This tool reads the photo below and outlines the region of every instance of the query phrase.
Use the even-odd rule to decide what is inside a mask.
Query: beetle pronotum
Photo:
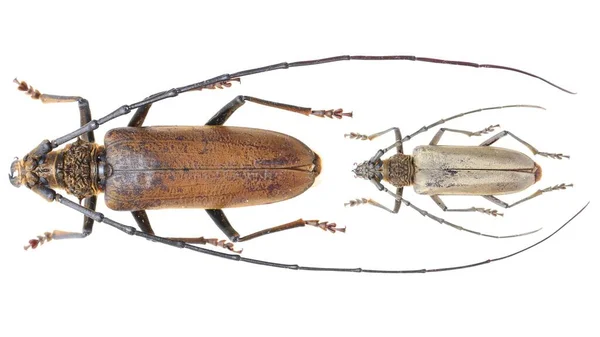
[[[223,127],[224,122],[246,101],[303,114],[334,118],[352,115],[339,110],[316,110],[239,95],[218,112],[202,127],[170,127],[140,128],[152,104],[188,91],[227,87],[244,76],[281,69],[349,60],[405,60],[514,71],[541,80],[567,93],[573,93],[540,77],[518,69],[502,66],[410,56],[339,56],[330,58],[277,64],[223,75],[204,81],[154,94],[141,101],[121,107],[96,121],[92,119],[88,101],[81,97],[42,94],[25,83],[17,81],[20,90],[45,103],[64,102],[78,102],[82,127],[52,141],[44,140],[21,160],[17,159],[12,163],[9,179],[16,188],[23,184],[48,201],[55,201],[84,214],[83,230],[79,233],[56,230],[32,240],[27,248],[36,246],[52,239],[83,238],[91,234],[93,222],[103,222],[128,234],[143,237],[153,241],[229,259],[282,268],[306,270],[403,273],[450,270],[475,266],[515,255],[532,247],[552,236],[511,255],[464,266],[427,270],[379,270],[355,268],[336,268],[304,267],[252,259],[199,247],[194,244],[212,244],[234,251],[232,244],[223,240],[197,238],[164,238],[154,234],[144,209],[179,206],[205,208],[213,220],[231,241],[243,241],[278,231],[309,225],[333,232],[343,230],[326,222],[299,220],[242,237],[230,225],[221,208],[268,203],[288,199],[302,192],[312,184],[320,169],[320,158],[301,142],[289,136],[265,130]],[[131,211],[141,231],[110,219],[95,210],[98,192],[105,190],[108,207]],[[137,108],[127,128],[108,131],[105,147],[95,144],[93,131],[106,122],[129,113]],[[53,188],[62,188],[84,200],[84,206],[76,203],[55,192]],[[218,187],[211,190],[207,183],[199,188],[184,183],[191,181],[195,184],[206,177]],[[208,167],[199,155],[208,155],[217,165]],[[77,137],[77,142],[68,145],[62,150],[53,150]],[[183,158],[169,154],[170,151],[188,154],[190,158]],[[253,149],[253,142],[261,143],[260,150]],[[227,189],[218,188],[229,181]],[[243,184],[253,180],[252,187]],[[202,193],[207,189],[216,195]]]

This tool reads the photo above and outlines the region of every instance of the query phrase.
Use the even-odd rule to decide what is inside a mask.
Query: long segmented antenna
[[[101,213],[93,211],[70,200],[65,198],[61,194],[56,194],[54,200],[87,216],[97,222],[105,223],[130,235],[139,236],[151,241],[157,242],[176,247],[192,250],[197,252],[231,260],[277,268],[297,270],[320,271],[370,273],[417,273],[438,272],[469,268],[478,266],[505,259],[517,255],[538,245],[552,237],[579,215],[589,204],[589,202],[559,228],[548,236],[537,242],[527,247],[513,253],[496,258],[486,260],[479,262],[451,267],[438,268],[432,269],[416,269],[400,270],[378,269],[349,268],[321,267],[301,266],[294,264],[286,264],[243,257],[237,254],[232,254],[214,251],[209,249],[196,246],[180,241],[173,240],[139,231],[133,227],[124,225],[106,217]]]
[[[474,67],[479,68],[492,68],[512,71],[524,74],[541,80],[565,92],[575,94],[536,75],[517,69],[509,67],[460,61],[456,61],[410,56],[356,56],[344,55],[314,60],[291,62],[293,63],[284,62],[267,66],[241,71],[231,74],[225,74],[207,80],[184,86],[170,89],[150,96],[147,98],[129,105],[124,105],[101,118],[97,120],[92,120],[74,131],[51,141],[45,140],[30,152],[40,155],[48,153],[53,149],[75,138],[98,129],[102,125],[111,120],[130,113],[133,110],[159,101],[177,96],[182,93],[203,88],[209,88],[214,85],[221,83],[235,80],[245,76],[277,70],[284,69],[343,61],[354,60],[405,60],[416,61]]]
[[[454,115],[450,117],[441,119],[436,122],[422,127],[415,132],[404,137],[401,141],[401,143],[405,143],[413,138],[417,135],[427,131],[437,126],[445,123],[451,120],[472,114],[485,111],[506,109],[515,108],[532,108],[537,109],[546,110],[544,107],[536,105],[522,104],[517,104],[513,105],[509,105],[499,106],[494,107],[482,108],[461,113]],[[394,148],[396,144],[393,146],[389,146],[390,149]],[[353,138],[358,138],[357,136]]]
[[[460,113],[447,118],[443,118],[431,124],[423,126],[416,131],[406,136],[399,141],[397,141],[382,151],[381,155],[395,148],[399,145],[407,142],[416,136],[440,125],[455,119],[480,112],[514,108],[531,108],[545,110],[545,108],[537,105],[521,104],[516,104],[514,105],[508,105],[483,108]],[[356,132],[351,132],[344,135],[344,137],[353,140],[360,140],[362,141],[371,140],[398,128],[390,128],[388,129],[374,134],[368,135]],[[551,154],[538,152],[539,155],[554,158],[556,159],[567,158],[570,157],[562,154]],[[494,125],[475,133],[472,135],[486,134],[494,129],[494,127],[499,127],[499,125]]]
[[[458,230],[463,231],[480,236],[499,239],[509,238],[513,238],[533,234],[541,230],[542,228],[537,229],[532,231],[502,236],[489,234],[476,231],[454,224],[442,218],[436,216],[426,211],[421,209],[410,202],[404,198],[395,195],[395,198],[403,202],[406,206],[410,207],[418,212],[423,216],[427,217],[437,222],[451,227]]]

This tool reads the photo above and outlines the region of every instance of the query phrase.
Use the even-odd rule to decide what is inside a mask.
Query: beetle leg
[[[248,96],[240,95],[236,97],[217,112],[205,125],[223,125],[234,112],[248,101],[262,105],[289,111],[299,113],[308,116],[312,115],[320,117],[326,117],[339,119],[345,116],[348,117],[352,117],[352,112],[346,113],[341,109],[319,110],[313,110],[307,107],[303,107],[270,101]]]
[[[480,146],[487,146],[491,145],[500,139],[508,135],[509,135],[522,144],[528,148],[533,154],[556,159],[570,158],[570,156],[559,153],[548,153],[539,151],[534,147],[532,145],[521,139],[509,131],[502,131],[480,144]]]
[[[507,108],[535,108],[545,110],[543,107],[534,105],[508,105],[502,106],[493,107],[478,109],[466,112],[461,113],[450,117],[441,119],[436,122],[422,127],[415,132],[409,135],[404,137],[400,142],[406,142],[413,138],[417,135],[421,133],[425,132],[437,126],[445,123],[451,120],[479,112],[485,111],[502,109]]]
[[[206,209],[206,211],[213,221],[230,240],[234,242],[238,241],[240,236],[238,232],[233,228],[224,213],[221,209]]]
[[[129,123],[128,122],[128,127],[141,127],[143,124],[148,113],[150,108],[151,108],[152,104],[150,104],[152,103],[148,104],[138,108],[132,117]],[[153,96],[151,96],[147,98],[151,98]]]
[[[430,195],[433,200],[443,211],[448,212],[479,212],[490,215],[495,216],[503,216],[503,213],[499,213],[497,210],[474,207],[463,209],[449,209],[438,195]]]
[[[387,211],[391,213],[396,214],[399,212],[399,207],[400,209],[401,203],[397,200],[395,200],[394,209],[390,209],[375,201],[369,198],[367,202],[372,205],[378,207]]]
[[[312,220],[307,220],[299,219],[292,222],[286,224],[265,229],[246,236],[242,237],[237,240],[240,242],[248,241],[250,240],[264,235],[282,231],[294,228],[308,226],[318,227],[324,231],[328,231],[332,233],[339,232],[346,232],[346,227],[338,228],[336,223],[330,223],[326,221]]]
[[[480,232],[469,229],[452,223],[442,218],[436,216],[426,211],[419,208],[404,198],[397,195],[393,192],[381,185],[382,188],[380,190],[385,192],[392,196],[396,199],[404,203],[405,205],[410,207],[418,212],[423,216],[427,217],[441,224],[449,226],[458,230],[465,231],[469,233],[481,236],[493,238],[510,238],[528,235],[536,232],[542,229],[540,228],[533,231],[515,234],[502,236],[494,235]]]
[[[167,239],[176,241],[180,241],[192,244],[202,244],[204,245],[209,244],[226,249],[236,253],[241,253],[241,250],[238,251],[234,249],[234,244],[225,240],[221,240],[214,238],[195,237],[191,238],[175,238],[171,237]],[[145,210],[140,210],[131,212],[135,220],[142,232],[153,235],[155,234],[151,226],[149,219]]]
[[[369,204],[387,211],[394,214],[398,213],[401,206],[401,202],[399,199],[395,199],[394,207],[395,208],[391,209],[372,199],[363,198],[357,199],[349,201],[349,202],[344,204],[344,206],[348,206],[352,207],[365,204]],[[403,187],[396,189],[396,195],[401,197],[403,192]]]
[[[416,269],[400,270],[378,269],[349,268],[331,267],[320,267],[302,266],[295,264],[287,264],[243,257],[239,255],[219,252],[188,244],[187,243],[157,236],[138,231],[133,227],[127,226],[123,224],[106,217],[101,213],[89,210],[82,206],[65,198],[59,194],[54,194],[47,201],[55,201],[67,207],[90,217],[95,221],[104,223],[129,235],[141,237],[151,241],[160,243],[174,247],[184,249],[188,249],[192,251],[222,258],[229,260],[261,265],[269,267],[296,270],[325,271],[367,273],[415,273],[438,272],[470,268],[509,258],[526,251],[549,239],[561,230],[581,213],[589,204],[589,202],[559,228],[547,236],[536,242],[524,248],[510,254],[478,262],[450,267],[427,269]]]
[[[372,140],[385,134],[389,132],[393,131],[395,135],[395,142],[391,147],[390,145],[389,149],[396,147],[398,153],[403,153],[402,138],[401,133],[398,127],[393,127],[386,130],[369,135],[368,136],[363,134],[353,132],[344,135],[346,138],[362,140]]]
[[[547,81],[537,76],[517,69],[501,66],[485,64],[479,64],[468,62],[446,60],[399,55],[393,56],[353,56],[345,55],[314,60],[293,62],[292,63],[284,62],[258,68],[246,70],[230,74],[225,74],[203,81],[181,87],[175,88],[158,93],[140,101],[127,105],[123,105],[107,115],[97,120],[93,120],[76,130],[52,141],[44,141],[44,146],[34,150],[44,154],[68,141],[85,133],[90,132],[96,129],[101,125],[111,120],[130,113],[132,110],[166,99],[176,97],[182,93],[203,88],[207,88],[218,83],[229,81],[245,76],[282,69],[286,69],[294,67],[307,66],[326,63],[350,60],[404,60],[428,62],[466,66],[481,68],[491,68],[515,71],[541,80],[564,91],[574,94]],[[519,105],[496,107],[476,110],[451,117],[450,119],[456,118],[471,113],[480,111],[511,107],[527,107],[542,108],[537,106]],[[404,138],[402,142],[407,141],[417,134],[425,131],[429,128],[443,123],[447,120],[443,119],[433,124],[425,127],[411,135]],[[331,111],[318,111],[320,116],[329,116],[341,117],[341,111]],[[209,122],[216,123],[208,125],[222,125],[229,116],[225,116],[224,120],[220,120],[212,121],[218,116],[214,116]]]
[[[132,117],[128,125],[130,127],[141,127],[153,103],[149,103],[138,108]],[[240,78],[236,78],[229,81],[222,81],[217,83],[211,84],[205,87],[201,87],[194,89],[199,91],[205,89],[219,89],[228,88],[232,86],[231,81],[235,81],[240,82]],[[150,100],[163,94],[163,92],[146,97],[144,100]]]
[[[456,225],[443,219],[433,215],[428,212],[421,209],[417,207],[402,197],[402,201],[408,206],[412,208],[418,212],[422,215],[428,217],[433,220],[438,222],[449,226],[458,230],[465,231],[477,235],[493,238],[510,238],[528,235],[539,231],[541,228],[533,231],[503,236],[493,235],[475,231],[466,228],[461,226]]]
[[[572,187],[574,184],[566,184],[562,183],[562,184],[557,185],[545,188],[545,189],[538,190],[529,196],[515,202],[511,204],[509,204],[501,200],[496,197],[491,195],[483,196],[486,199],[501,207],[506,208],[510,208],[517,205],[541,195],[544,193],[553,191],[558,190],[563,190],[568,187]]]
[[[522,107],[529,108],[535,108],[544,109],[543,107],[532,105],[509,105],[505,106],[501,106],[479,109],[458,114],[446,119],[442,119],[432,124],[425,126],[413,133],[401,139],[400,131],[396,128],[391,128],[369,136],[357,133],[346,134],[345,136],[354,139],[362,139],[360,140],[372,139],[391,131],[396,131],[396,142],[384,149],[378,151],[375,157],[371,158],[372,163],[374,159],[378,159],[384,154],[390,150],[396,148],[399,153],[403,153],[402,144],[413,138],[414,136],[427,131],[434,127],[456,118],[482,111],[493,110],[507,108],[518,108]],[[436,145],[444,132],[445,131],[451,131],[466,134],[470,136],[476,135],[477,136],[492,131],[495,126],[491,126],[483,130],[475,132],[444,128],[439,130],[432,140],[430,145]]]
[[[362,198],[361,199],[357,199],[349,201],[349,202],[344,204],[344,206],[348,206],[353,207],[359,205],[365,204],[369,204],[382,209],[391,213],[396,214],[399,212],[399,207],[400,209],[401,202],[397,200],[395,202],[394,209],[391,209],[372,199]]]
[[[59,103],[78,102],[78,105],[80,113],[80,127],[91,121],[91,111],[87,100],[79,96],[69,96],[53,95],[43,94],[38,90],[30,86],[24,81],[20,81],[15,78],[14,82],[18,84],[18,90],[24,91],[34,99],[39,99],[43,103]],[[95,140],[93,130],[80,136],[83,141],[94,142]]]
[[[481,136],[482,134],[486,134],[493,131],[496,127],[500,127],[500,125],[492,125],[480,131],[473,132],[462,130],[453,129],[445,128],[441,128],[436,134],[431,141],[429,145],[437,145],[445,131],[464,134],[470,137],[473,136]]]
[[[37,239],[33,239],[28,242],[28,245],[24,246],[25,251],[29,249],[29,248],[34,249],[45,242],[50,242],[48,241],[55,240],[77,238],[84,238],[91,234],[93,229],[94,220],[84,215],[83,227],[81,233],[77,232],[67,232],[58,230],[54,230],[52,233],[48,232],[44,233],[44,236],[38,236]],[[84,207],[93,211],[96,209],[97,197],[96,195],[85,198]]]
[[[207,209],[206,211],[215,223],[232,242],[241,242],[248,241],[255,238],[269,234],[299,227],[310,226],[318,227],[325,231],[328,231],[332,233],[339,232],[345,232],[345,228],[338,228],[335,223],[321,222],[317,220],[304,220],[300,219],[286,224],[269,228],[241,237],[237,231],[233,228],[224,213],[221,209]]]
[[[234,244],[225,240],[221,240],[214,238],[206,238],[202,237],[190,238],[177,238],[169,237],[168,239],[176,241],[180,241],[192,244],[199,244],[206,245],[208,244],[225,249],[226,249],[235,253],[240,253],[244,250],[235,250]]]
[[[131,212],[139,228],[144,232],[150,234],[154,234],[154,232],[152,228],[149,220],[145,210],[140,210],[138,211],[133,211]]]

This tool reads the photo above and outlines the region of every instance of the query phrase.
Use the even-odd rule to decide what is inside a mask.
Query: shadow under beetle
[[[17,159],[11,164],[9,178],[14,187],[24,185],[48,201],[56,201],[83,214],[84,220],[82,232],[67,232],[56,230],[30,241],[26,248],[34,248],[52,239],[83,238],[91,234],[93,222],[103,222],[126,233],[169,245],[234,260],[280,268],[308,270],[358,272],[409,273],[440,271],[471,267],[510,257],[535,246],[555,234],[558,230],[539,242],[511,255],[467,265],[447,268],[410,270],[380,270],[353,268],[306,267],[253,259],[200,247],[194,244],[212,244],[236,252],[232,243],[217,239],[193,238],[164,238],[154,234],[145,210],[178,207],[204,208],[216,224],[232,242],[243,241],[279,231],[309,225],[333,232],[345,230],[327,222],[298,220],[241,237],[224,215],[222,208],[267,204],[292,198],[309,188],[320,171],[320,158],[298,139],[277,132],[255,129],[223,126],[229,117],[247,101],[310,116],[339,118],[352,116],[340,110],[317,110],[245,96],[238,96],[216,113],[203,127],[141,127],[152,104],[188,91],[229,87],[243,76],[281,69],[349,60],[406,60],[513,71],[539,79],[567,93],[573,93],[540,77],[518,69],[502,66],[410,56],[338,56],[329,58],[278,64],[223,75],[204,81],[154,94],[141,101],[121,107],[97,120],[92,119],[88,101],[81,97],[42,94],[24,82],[16,81],[20,90],[45,103],[64,102],[78,102],[82,127],[53,141],[44,140],[21,160]],[[141,231],[113,220],[96,211],[97,195],[104,191],[106,204],[110,209],[131,211]],[[106,122],[129,113],[136,110],[127,127],[110,130],[106,135],[104,146],[96,144],[93,131]],[[60,187],[84,202],[82,206],[54,191]],[[62,150],[54,149],[76,138]],[[584,207],[559,230],[581,212]]]

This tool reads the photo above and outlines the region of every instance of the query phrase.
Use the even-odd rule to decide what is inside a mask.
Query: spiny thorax
[[[42,160],[35,162],[25,163],[29,168],[27,175],[30,182],[46,184],[49,188],[61,188],[80,199],[97,194],[102,190],[98,182],[98,157],[103,153],[103,147],[99,145],[81,140],[77,140],[76,142],[66,145],[64,149],[50,152]]]
[[[396,187],[408,186],[413,185],[415,168],[413,162],[413,156],[402,154],[396,154],[383,161],[383,179]]]

